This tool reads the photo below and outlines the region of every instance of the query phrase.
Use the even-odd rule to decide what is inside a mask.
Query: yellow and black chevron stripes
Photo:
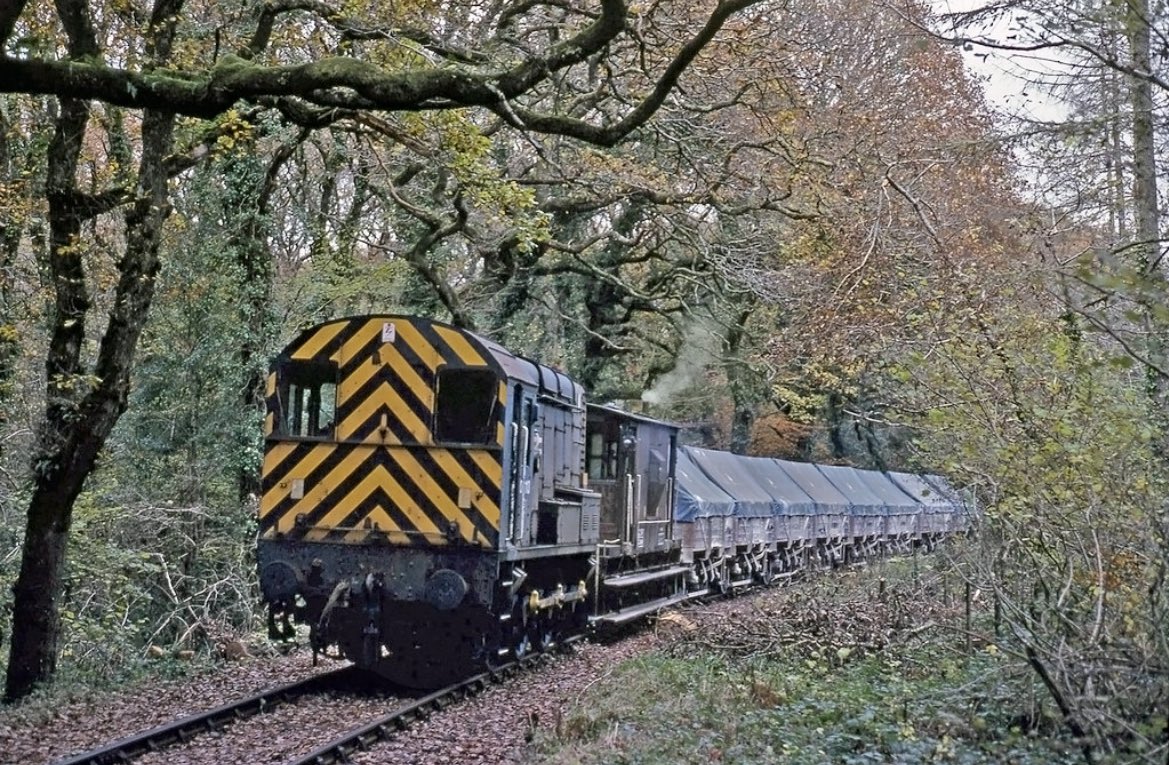
[[[383,423],[388,429],[387,438],[394,443],[425,443],[430,440],[433,411],[433,373],[410,363],[406,354],[391,345],[378,351],[382,364],[354,363],[342,366],[337,405],[338,439],[364,441],[372,438]]]
[[[503,475],[501,460],[508,389],[505,379],[500,381],[493,442],[472,448],[436,446],[432,432],[436,374],[444,367],[499,370],[490,353],[473,336],[427,320],[396,317],[362,317],[331,322],[306,331],[285,350],[268,382],[267,445],[262,473],[261,533],[266,536],[286,534],[305,539],[364,540],[375,525],[391,542],[440,544],[459,539],[493,546],[497,543]],[[280,366],[299,362],[332,362],[337,370],[331,439],[281,439],[277,425]]]
[[[364,531],[367,520],[392,537],[417,543],[445,544],[452,536],[464,542],[494,546],[498,535],[501,469],[497,452],[388,445],[300,443],[282,442],[269,449],[265,459],[260,517],[261,535],[268,537],[284,533],[308,539],[342,536]]]
[[[492,361],[469,336],[454,329],[421,320],[387,317],[373,317],[338,321],[319,326],[305,333],[286,350],[283,359],[331,361],[337,364],[339,372],[335,438],[340,441],[371,441],[406,444],[433,443],[432,430],[435,373],[441,366],[472,367],[490,367]],[[503,444],[503,413],[506,403],[506,384],[501,382],[495,445]],[[268,409],[270,414],[278,410],[277,387],[273,378],[268,385]],[[388,322],[394,324],[395,342],[383,343],[383,328]],[[271,435],[274,422],[269,415],[265,431]]]
[[[335,322],[322,325],[308,337],[304,338],[295,348],[290,350],[289,356],[296,359],[331,359],[337,352],[338,347],[344,343],[353,327],[354,322]]]

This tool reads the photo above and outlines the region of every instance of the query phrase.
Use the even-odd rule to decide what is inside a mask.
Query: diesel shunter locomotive
[[[338,654],[396,682],[416,688],[436,688],[507,657],[546,648],[568,634],[596,625],[620,624],[680,601],[785,576],[815,562],[826,564],[925,544],[966,527],[962,499],[937,477],[822,467],[678,446],[677,426],[610,407],[589,405],[581,386],[557,370],[511,353],[489,339],[425,317],[365,316],[333,320],[304,331],[274,360],[268,382],[258,548],[261,587],[274,637],[292,637],[294,621],[309,624],[313,650]]]

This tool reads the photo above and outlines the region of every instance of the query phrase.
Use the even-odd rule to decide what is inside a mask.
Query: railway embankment
[[[658,619],[656,647],[614,668],[538,731],[525,762],[564,765],[711,763],[1018,763],[1083,763],[1082,750],[1061,725],[1059,715],[1022,657],[1013,656],[995,640],[993,605],[985,594],[968,588],[942,553],[916,562],[904,559],[818,577],[799,585],[761,592],[752,598],[704,604]],[[1117,762],[1141,762],[1139,752],[1122,753]]]

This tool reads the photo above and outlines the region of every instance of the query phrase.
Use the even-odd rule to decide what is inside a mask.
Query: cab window
[[[489,369],[443,367],[437,371],[436,380],[434,424],[434,434],[436,442],[461,443],[489,443],[494,440],[496,425],[495,407],[498,401],[498,379],[495,373]]]
[[[599,480],[613,480],[617,478],[618,468],[619,429],[606,422],[600,430],[591,430],[588,436],[587,471],[590,479]]]
[[[277,374],[278,382],[278,410],[275,414],[276,435],[305,438],[333,438],[335,430],[335,414],[338,370],[335,363],[324,361],[311,361],[289,360],[279,365]]]
[[[665,452],[656,448],[650,448],[648,457],[647,480],[646,517],[652,519],[658,518],[665,505],[668,472]]]

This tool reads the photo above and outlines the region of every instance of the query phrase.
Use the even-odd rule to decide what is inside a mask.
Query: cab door
[[[509,432],[510,454],[510,503],[511,511],[509,537],[515,546],[525,546],[531,544],[534,525],[534,518],[539,496],[539,483],[536,477],[539,467],[542,449],[539,427],[539,409],[534,392],[521,385],[516,385],[513,394],[513,414]]]
[[[663,551],[670,546],[671,538],[673,488],[670,473],[675,445],[675,437],[671,430],[651,424],[641,424],[638,429],[638,436],[636,440],[635,498],[636,524],[635,549],[639,552]]]

